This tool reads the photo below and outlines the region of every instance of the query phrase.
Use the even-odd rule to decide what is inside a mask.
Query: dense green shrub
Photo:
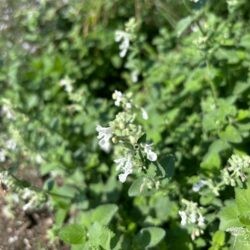
[[[242,156],[249,154],[250,113],[249,109],[250,79],[249,71],[250,61],[249,4],[247,0],[209,1],[142,1],[99,0],[95,1],[41,1],[41,3],[13,2],[11,19],[1,31],[3,35],[0,40],[1,60],[0,78],[1,82],[1,141],[3,170],[9,170],[6,178],[11,182],[19,165],[32,165],[38,168],[45,181],[43,192],[49,196],[55,215],[55,223],[49,234],[52,241],[58,237],[76,249],[146,249],[151,247],[155,249],[228,249],[231,243],[234,249],[249,249],[250,235],[250,200],[248,171],[249,159]],[[149,142],[154,144],[161,168],[156,163],[157,171],[167,171],[159,187],[143,192],[139,174],[131,175],[123,185],[118,181],[113,152],[105,153],[98,146],[96,126],[100,124],[107,127],[121,109],[113,104],[112,95],[115,90],[130,94],[135,106],[144,108],[149,118],[145,120],[137,116],[136,124],[141,126]],[[119,45],[115,41],[115,31],[125,29],[125,24],[131,17],[135,18],[130,47],[124,57],[119,57]],[[205,216],[205,221],[198,232],[196,223],[182,223],[179,213],[190,207],[191,212],[197,211],[197,216]],[[6,139],[14,140],[18,146],[6,148]],[[23,183],[16,183],[23,189]],[[156,179],[156,174],[149,173]],[[230,158],[233,153],[236,158]],[[6,10],[3,4],[2,11]]]

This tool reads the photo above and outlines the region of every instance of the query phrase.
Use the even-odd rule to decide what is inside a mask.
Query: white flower
[[[200,227],[204,227],[205,225],[204,221],[205,223],[205,218],[200,214],[198,218],[198,226]]]
[[[26,200],[30,198],[34,195],[34,191],[31,190],[27,188],[26,187],[23,191],[22,195],[22,199]]]
[[[44,160],[43,159],[41,155],[39,153],[37,156],[36,154],[35,160],[37,164],[39,164],[43,163]]]
[[[120,54],[119,52],[120,57],[122,57],[123,58],[126,54],[129,48],[130,44],[130,34],[124,31],[116,31],[115,34],[115,41],[120,43],[119,50],[120,48]]]
[[[115,106],[118,106],[119,107],[123,99],[123,95],[122,92],[115,90],[112,96],[112,97],[115,101]]]
[[[148,120],[149,116],[148,118],[148,114],[147,111],[143,108],[141,108],[142,116],[142,117],[144,120]]]
[[[129,101],[128,103],[127,101],[126,106],[127,109],[131,109],[132,107],[132,105]]]
[[[110,140],[112,136],[112,131],[111,127],[103,127],[99,125],[97,125],[96,130],[98,133],[98,134],[97,138],[99,139],[99,143],[98,143],[102,150],[104,150],[106,152],[110,152],[111,148],[111,145]]]
[[[184,226],[191,226],[193,229],[191,236],[192,239],[194,239],[204,232],[203,231],[203,230],[205,226],[205,217],[202,215],[200,206],[199,208],[198,205],[199,204],[190,201],[184,200],[181,201],[186,205],[184,206],[186,206],[184,210],[178,212],[181,218],[181,225]]]
[[[192,188],[193,191],[195,192],[199,192],[201,188],[205,186],[206,185],[206,181],[202,180],[200,180],[200,181],[194,184]]]
[[[60,86],[64,87],[64,88],[67,93],[71,93],[73,91],[73,87],[72,85],[73,81],[68,77],[64,77],[66,78],[61,79],[59,83],[60,85]]]
[[[6,147],[11,150],[15,150],[17,145],[15,141],[11,139],[10,139],[6,141]]]
[[[126,180],[128,175],[132,173],[133,171],[133,165],[132,158],[131,154],[128,154],[124,157],[120,157],[122,158],[117,159],[114,161],[117,165],[116,170],[118,171],[120,171],[124,172],[120,174],[119,175],[118,177],[120,182],[124,183]]]
[[[181,218],[181,225],[184,226],[187,224],[187,213],[186,215],[185,211],[179,211],[179,214]]]
[[[1,114],[5,116],[6,116],[7,119],[11,120],[15,119],[14,113],[13,112],[9,106],[5,105],[4,105],[1,110]]]
[[[157,155],[156,153],[152,151],[152,145],[146,144],[144,146],[144,152],[146,153],[147,157],[148,160],[152,161],[156,161],[157,159]]]
[[[6,160],[6,156],[5,151],[1,150],[0,151],[0,162],[4,162]]]
[[[190,221],[191,223],[195,223],[197,219],[195,211],[194,213],[193,211],[190,215]]]
[[[136,70],[134,70],[133,72],[132,70],[131,77],[132,82],[136,83],[137,81],[138,83],[138,78],[139,72]]]

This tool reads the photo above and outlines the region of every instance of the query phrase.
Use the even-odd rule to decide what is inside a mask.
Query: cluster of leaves
[[[231,154],[249,154],[250,113],[249,108],[250,78],[249,69],[250,65],[249,4],[248,0],[228,1],[200,1],[196,3],[189,1],[129,1],[125,4],[122,0],[72,1],[44,1],[39,2],[22,1],[20,9],[13,1],[6,2],[2,9],[10,16],[9,21],[0,32],[4,34],[0,39],[1,63],[0,76],[1,110],[7,99],[16,119],[8,122],[1,115],[1,148],[5,145],[6,137],[11,138],[16,130],[20,151],[8,155],[7,164],[0,162],[4,169],[17,168],[20,163],[37,167],[46,180],[43,188],[50,196],[55,215],[55,223],[49,234],[52,240],[58,237],[76,249],[144,249],[148,248],[163,249],[228,249],[230,232],[237,230],[241,232],[239,240],[231,242],[235,249],[244,248],[249,237],[249,180],[242,189],[237,188],[235,201],[233,187],[228,187],[218,196],[208,189],[200,195],[191,191],[196,180],[209,179],[216,181]],[[112,156],[100,151],[96,137],[96,124],[104,124],[113,119],[117,110],[113,105],[112,94],[115,89],[133,93],[134,102],[147,111],[149,119],[140,121],[147,136],[155,145],[161,162],[167,161],[169,175],[173,178],[157,191],[145,195],[140,193],[141,179],[123,184],[119,183]],[[180,202],[183,198],[195,201],[204,207],[208,213],[206,220],[207,227],[201,237],[192,240],[185,229],[181,227],[178,212],[181,208]],[[125,58],[119,58],[119,49],[114,39],[115,31],[123,28],[126,21],[134,15],[139,29],[131,49]],[[175,175],[173,176],[173,159],[170,154],[175,157]],[[65,81],[70,82],[72,89],[66,89]],[[18,32],[18,36],[11,32],[14,27]]]

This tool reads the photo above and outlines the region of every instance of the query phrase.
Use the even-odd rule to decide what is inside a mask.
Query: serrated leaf
[[[65,242],[65,243],[72,244],[83,244],[85,240],[85,232],[84,227],[78,224],[71,224],[62,228],[59,232],[59,238]]]
[[[228,125],[225,130],[220,133],[220,136],[223,140],[234,143],[240,143],[242,140],[241,136],[239,132],[234,126],[230,125]]]
[[[235,197],[237,206],[239,211],[241,215],[243,215],[250,212],[250,189],[249,187],[246,189],[235,189]]]
[[[89,244],[93,246],[100,246],[104,249],[108,249],[107,250],[111,249],[110,244],[111,240],[114,235],[114,234],[110,229],[105,226],[104,226],[97,222],[95,222],[89,229],[88,233],[89,235]]]
[[[238,217],[239,215],[238,207],[234,201],[229,201],[225,207],[223,208],[219,214],[220,222],[220,230],[224,230],[224,231],[231,227],[235,227],[242,226],[242,225],[240,222]]]
[[[96,222],[97,221],[102,225],[107,225],[111,220],[115,214],[118,210],[118,206],[114,204],[104,204],[106,205],[101,205],[96,208],[93,210],[92,211],[91,217],[92,222]]]

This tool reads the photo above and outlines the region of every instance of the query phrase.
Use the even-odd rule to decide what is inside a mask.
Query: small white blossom
[[[120,43],[119,50],[120,48],[120,52],[119,54],[121,58],[125,57],[125,55],[126,55],[130,45],[130,34],[124,31],[116,31],[115,34],[115,41],[119,43]]]
[[[6,159],[6,155],[5,151],[1,150],[0,151],[0,162],[4,162]]]
[[[114,161],[117,165],[116,170],[118,171],[122,171],[122,172],[118,177],[120,182],[124,183],[126,180],[128,175],[132,173],[133,171],[133,165],[132,158],[131,154],[128,154],[124,157],[120,157],[122,158],[117,159]]]
[[[232,155],[228,161],[229,165],[225,168],[222,170],[222,174],[223,180],[226,185],[237,186],[235,185],[239,182],[245,182],[247,178],[247,172],[250,166],[250,157],[247,155],[239,156],[241,155]]]
[[[40,154],[38,154],[37,156],[36,154],[35,160],[37,164],[39,164],[43,163],[44,160]]]
[[[181,218],[181,224],[183,227],[188,226],[192,228],[191,238],[193,240],[197,237],[203,233],[203,230],[205,226],[205,219],[203,215],[201,213],[201,208],[198,207],[198,204],[190,201],[184,200],[181,201],[186,205],[184,206],[186,206],[184,210],[178,212]]]
[[[152,145],[148,144],[145,144],[144,147],[144,151],[146,154],[148,160],[152,161],[156,161],[157,159],[157,155],[156,153],[152,151]]]
[[[17,145],[15,141],[11,139],[10,139],[6,141],[6,148],[10,150],[15,150]]]
[[[181,218],[181,224],[182,226],[186,226],[187,224],[187,213],[186,215],[185,211],[179,211],[179,214]]]
[[[193,211],[192,213],[191,211],[190,217],[190,221],[191,223],[195,223],[197,219],[197,217],[195,211]]]
[[[15,118],[14,114],[12,110],[9,106],[5,105],[4,104],[1,110],[1,114],[5,116],[8,120],[14,120]]]
[[[23,191],[22,195],[22,199],[26,200],[30,198],[34,195],[34,191],[30,190],[32,189],[25,188]]]
[[[71,93],[73,90],[73,84],[72,86],[73,81],[68,77],[64,77],[66,78],[61,79],[59,83],[60,86],[64,87],[64,88],[67,93]]]
[[[18,236],[14,235],[16,236],[10,237],[9,236],[8,243],[11,244],[12,244],[18,240]]]
[[[118,106],[119,107],[123,99],[123,95],[122,92],[115,90],[112,96],[112,97],[115,101],[115,106]]]
[[[200,180],[200,181],[194,184],[192,188],[193,191],[195,192],[199,192],[201,188],[205,186],[206,185],[206,181],[202,180]]]
[[[139,81],[138,80],[139,72],[137,70],[133,70],[135,71],[132,71],[131,76],[132,83],[133,82],[135,83]]]
[[[148,120],[149,116],[148,118],[148,114],[147,111],[143,108],[141,108],[142,116],[142,117],[144,120]]]
[[[111,148],[111,144],[110,140],[112,136],[112,131],[111,127],[103,127],[99,125],[96,128],[96,132],[97,130],[98,134],[97,138],[99,139],[99,143],[98,143],[102,150],[104,150],[106,152],[110,152]]]
[[[193,240],[195,240],[195,238],[201,236],[199,235],[203,234],[203,230],[198,228],[194,228],[192,231],[191,238]]]
[[[200,214],[199,213],[198,222],[198,226],[200,227],[204,227],[205,225],[204,221],[205,223],[205,218]]]

